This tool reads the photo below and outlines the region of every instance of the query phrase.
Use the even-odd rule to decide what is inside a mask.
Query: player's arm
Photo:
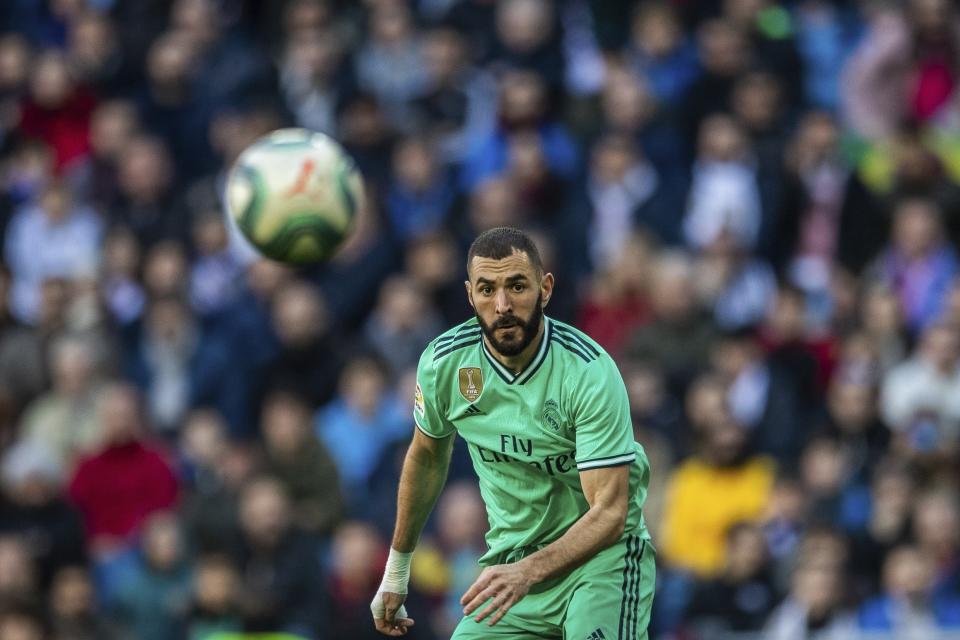
[[[397,518],[391,547],[399,552],[408,553],[413,552],[420,535],[443,487],[447,476],[454,440],[453,435],[442,438],[434,438],[426,435],[419,429],[415,429],[413,439],[405,457],[399,484]]]
[[[434,438],[426,435],[417,427],[405,458],[399,483],[397,517],[390,553],[382,582],[371,606],[377,631],[392,636],[400,636],[405,634],[414,621],[406,616],[403,604],[407,591],[410,563],[415,546],[445,482],[449,466],[454,438],[452,434],[442,438]]]
[[[515,563],[486,568],[461,599],[465,615],[470,615],[489,599],[493,599],[475,618],[478,622],[493,614],[487,624],[492,625],[499,621],[511,606],[524,597],[532,585],[568,573],[603,549],[615,543],[624,532],[628,508],[629,478],[630,464],[580,471],[580,479],[584,494],[590,506],[586,513],[557,540],[540,550]]]

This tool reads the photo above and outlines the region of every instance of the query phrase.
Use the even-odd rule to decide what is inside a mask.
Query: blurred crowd
[[[199,640],[267,630],[323,640],[373,638],[368,603],[379,582],[393,521],[399,468],[410,434],[415,365],[428,340],[471,315],[463,291],[465,247],[482,230],[507,223],[531,231],[559,284],[547,312],[588,332],[618,360],[631,399],[635,433],[652,461],[652,483],[646,511],[660,563],[651,637],[689,640],[752,637],[786,640],[876,637],[927,640],[960,629],[960,14],[950,0],[3,0],[0,17],[0,640]],[[368,205],[334,261],[297,271],[257,258],[224,213],[221,190],[231,161],[256,137],[280,126],[301,126],[334,135],[351,152],[367,179]],[[458,598],[476,576],[487,521],[468,458],[458,444],[445,490],[414,561],[408,609],[417,621],[410,638],[446,638],[461,615]]]

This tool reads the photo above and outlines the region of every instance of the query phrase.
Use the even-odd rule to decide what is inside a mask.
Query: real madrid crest
[[[476,367],[469,367],[465,368],[460,368],[458,374],[459,390],[461,394],[468,402],[472,403],[478,399],[482,393],[484,384],[481,368]]]

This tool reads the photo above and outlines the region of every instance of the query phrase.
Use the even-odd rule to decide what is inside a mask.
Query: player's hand
[[[414,619],[408,618],[403,603],[406,595],[387,592],[377,592],[371,607],[373,614],[375,626],[378,631],[389,636],[404,636],[414,624]]]
[[[489,604],[475,617],[475,621],[480,622],[493,613],[487,624],[493,626],[503,617],[512,606],[526,595],[533,583],[531,574],[521,562],[487,567],[461,598],[460,602],[464,607],[464,615],[470,615],[482,605],[489,600]]]

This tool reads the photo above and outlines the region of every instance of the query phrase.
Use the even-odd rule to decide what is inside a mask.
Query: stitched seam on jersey
[[[635,453],[630,453],[610,457],[595,459],[577,463],[578,470],[587,470],[596,468],[600,468],[612,466],[617,466],[629,463],[635,461]]]
[[[461,329],[454,334],[437,338],[436,343],[438,347],[442,348],[461,338],[469,337],[473,337],[472,334],[480,335],[480,327],[471,327],[466,329]]]
[[[453,434],[446,434],[448,435],[440,436],[434,435],[428,432],[422,427],[414,420],[415,425],[423,434],[432,439],[438,440],[443,439]]]
[[[435,361],[459,349],[476,344],[481,340],[478,339],[470,339],[463,342],[453,344],[442,351],[434,354],[434,361]]]
[[[537,371],[546,359],[553,333],[552,329],[553,323],[548,321],[544,315],[545,330],[541,345],[535,358],[531,365],[527,367],[526,371],[520,374],[515,381],[521,385],[532,378],[533,374]]]
[[[515,377],[504,368],[489,352],[484,342],[481,346],[484,354],[487,359],[496,372],[503,380],[511,385]]]
[[[569,351],[573,353],[588,363],[593,360],[575,346],[565,341],[565,340],[561,335],[557,334],[555,337],[558,343],[560,344]]]
[[[557,332],[575,341],[581,345],[595,357],[600,355],[598,350],[594,346],[590,344],[581,337],[566,327],[557,324]]]

